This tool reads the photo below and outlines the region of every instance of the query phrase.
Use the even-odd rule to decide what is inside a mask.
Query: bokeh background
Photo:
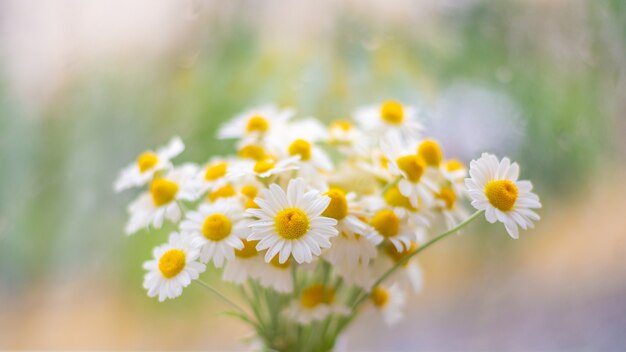
[[[214,140],[217,125],[247,107],[269,102],[296,107],[303,116],[314,115],[325,121],[348,116],[355,106],[393,98],[424,107],[429,132],[441,140],[447,153],[468,160],[487,150],[519,160],[524,178],[532,179],[543,201],[542,221],[516,241],[507,237],[503,227],[474,224],[461,235],[427,251],[420,260],[425,272],[425,291],[408,302],[406,321],[390,329],[368,314],[350,329],[341,344],[349,350],[624,350],[626,346],[626,75],[626,2],[619,0],[526,0],[318,1],[86,0],[1,0],[0,5],[0,349],[172,349],[247,350],[242,338],[252,333],[244,325],[220,313],[224,306],[197,286],[189,287],[181,298],[160,304],[147,296],[141,286],[142,262],[149,258],[152,246],[164,241],[166,232],[124,237],[125,207],[134,194],[113,195],[112,184],[118,171],[145,148],[160,145],[177,133],[186,141],[187,151],[177,160],[202,162],[214,154],[231,152],[232,144]]]

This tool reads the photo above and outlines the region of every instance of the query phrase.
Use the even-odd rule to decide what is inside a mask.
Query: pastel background
[[[135,194],[113,195],[112,184],[118,171],[144,149],[165,143],[172,135],[181,135],[188,148],[178,160],[203,162],[212,155],[231,152],[232,144],[214,139],[217,125],[247,107],[270,102],[297,108],[301,116],[314,115],[325,121],[347,117],[354,107],[391,98],[425,107],[428,131],[441,140],[446,152],[468,161],[486,151],[512,157],[522,165],[522,178],[532,179],[543,202],[542,221],[516,241],[509,238],[501,226],[472,225],[461,234],[424,253],[420,261],[425,271],[426,291],[408,301],[406,321],[391,329],[366,314],[340,342],[349,350],[624,350],[626,346],[626,93],[626,3],[620,0],[512,0],[332,1],[298,2],[292,1],[110,0],[1,0],[0,5],[0,349],[160,349],[246,350],[247,327],[220,313],[225,306],[197,286],[189,287],[181,298],[160,304],[141,288],[142,262],[150,258],[151,247],[166,240],[167,230],[127,238],[123,233],[125,207]],[[211,272],[204,277],[218,284],[218,274]]]

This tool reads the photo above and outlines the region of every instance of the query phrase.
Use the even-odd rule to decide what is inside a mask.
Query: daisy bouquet
[[[530,229],[539,218],[533,209],[542,207],[529,181],[518,181],[519,165],[486,153],[469,164],[469,171],[462,161],[445,156],[439,142],[425,136],[415,108],[391,100],[381,104],[355,110],[352,120],[335,121],[326,127],[314,118],[296,118],[293,110],[267,106],[247,110],[220,127],[217,138],[236,140],[236,153],[230,156],[210,158],[206,163],[174,165],[171,161],[184,150],[183,142],[175,136],[165,147],[141,153],[134,162],[122,171],[114,185],[115,192],[138,187],[146,189],[128,207],[130,218],[125,230],[130,235],[140,231],[161,228],[166,221],[177,227],[164,244],[154,249],[153,258],[143,264],[146,271],[143,285],[149,295],[162,301],[180,296],[184,288],[196,282],[229,305],[229,314],[251,325],[262,348],[285,351],[320,351],[332,349],[340,335],[351,322],[366,310],[376,311],[390,325],[402,320],[407,295],[420,292],[423,279],[416,255],[484,214],[489,223],[502,222],[511,237],[518,238],[519,228]],[[225,294],[200,278],[206,268],[219,270],[224,281],[234,284],[238,289]],[[475,212],[470,215],[463,200],[470,200]]]

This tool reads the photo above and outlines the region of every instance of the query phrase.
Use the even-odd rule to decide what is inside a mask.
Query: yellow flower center
[[[137,164],[141,173],[142,173],[150,169],[155,166],[158,162],[158,157],[155,153],[151,152],[148,151],[143,153],[138,156],[137,160]]]
[[[341,189],[336,188],[332,188],[324,194],[331,198],[329,205],[322,214],[324,216],[333,218],[337,220],[341,220],[347,216],[348,212],[348,203],[345,194]]]
[[[266,119],[261,116],[257,115],[255,115],[249,119],[247,123],[246,130],[248,133],[257,132],[263,133],[267,131],[269,128],[269,123]]]
[[[275,267],[279,269],[284,269],[282,270],[289,268],[291,261],[291,255],[284,263],[280,263],[279,259],[279,255],[277,254],[270,260],[270,264]]]
[[[426,164],[423,158],[417,155],[409,155],[398,158],[396,162],[399,168],[405,173],[410,182],[416,183],[419,182],[425,170]]]
[[[259,173],[259,174],[264,173],[274,168],[275,164],[274,160],[270,159],[263,159],[265,160],[260,160],[255,163],[254,168],[254,172]]]
[[[302,139],[298,139],[291,143],[288,149],[289,155],[294,156],[299,155],[303,161],[310,160],[311,156],[311,143]]]
[[[298,208],[285,208],[279,212],[275,217],[275,231],[282,237],[290,240],[297,239],[305,235],[309,229],[310,222],[306,213]]]
[[[345,120],[335,120],[331,125],[331,129],[340,129],[345,132],[347,132],[351,130],[352,128],[352,124],[349,122]]]
[[[457,159],[451,159],[446,162],[446,167],[447,171],[452,172],[454,171],[463,170],[465,167],[463,163]]]
[[[401,124],[404,119],[404,115],[403,106],[397,101],[390,100],[383,103],[380,109],[381,117],[385,122],[393,124]]]
[[[240,258],[249,258],[254,256],[259,252],[256,250],[256,246],[258,242],[259,241],[249,241],[245,239],[242,239],[244,246],[241,250],[235,250],[235,255]]]
[[[205,180],[209,181],[213,181],[218,179],[226,175],[228,166],[226,162],[219,162],[214,164],[207,167],[205,174]]]
[[[370,297],[375,305],[379,308],[383,308],[387,303],[389,300],[389,293],[386,289],[379,286],[376,286],[372,291],[370,295]]]
[[[202,227],[202,232],[205,238],[209,240],[216,241],[220,241],[229,236],[232,229],[232,223],[229,218],[222,214],[216,213],[217,214],[212,214],[206,217]]]
[[[417,209],[412,206],[410,200],[406,197],[400,193],[399,188],[396,186],[389,189],[384,195],[384,199],[388,205],[395,207],[402,207],[411,210],[415,211]]]
[[[184,268],[186,264],[186,258],[185,254],[182,250],[178,249],[171,249],[162,255],[159,260],[158,267],[163,276],[168,279],[174,277],[180,273]]]
[[[496,208],[502,211],[510,211],[514,206],[518,196],[518,188],[511,180],[496,180],[494,181],[490,181],[486,184],[484,192],[491,204]]]
[[[436,197],[444,201],[445,205],[445,206],[448,210],[452,210],[454,208],[456,201],[457,198],[455,192],[449,187],[443,187],[440,192],[436,195]]]
[[[258,189],[256,186],[252,185],[244,185],[241,189],[241,193],[245,196],[249,198],[254,198],[256,197],[258,193]]]
[[[245,209],[256,208],[256,209],[261,208],[256,203],[253,198],[251,198],[245,201],[244,207]]]
[[[402,251],[398,251],[395,245],[390,242],[386,242],[383,248],[386,254],[390,256],[395,263],[400,262],[404,258],[417,250],[418,246],[416,242],[412,241],[411,240],[411,244],[409,248],[403,244],[402,246],[404,250]],[[407,261],[404,265],[408,265]]]
[[[438,167],[441,163],[443,159],[443,153],[440,146],[436,141],[431,139],[427,139],[420,144],[418,148],[418,155],[420,155],[428,166]]]
[[[264,159],[267,155],[266,151],[261,147],[260,146],[252,145],[246,145],[239,150],[239,156],[242,158],[256,160],[260,160]]]
[[[304,289],[301,294],[300,299],[301,305],[306,308],[311,309],[323,303],[330,304],[334,301],[334,290],[331,288],[327,288],[322,284],[315,284]]]
[[[169,203],[174,200],[179,188],[177,184],[171,181],[159,178],[152,181],[150,187],[150,191],[154,204],[158,207]]]
[[[227,198],[232,197],[236,195],[236,192],[232,185],[226,185],[213,191],[209,194],[209,200],[213,202],[218,199],[221,198]]]
[[[381,210],[371,218],[370,223],[379,233],[385,237],[393,237],[397,235],[399,231],[400,220],[393,211],[389,210]]]

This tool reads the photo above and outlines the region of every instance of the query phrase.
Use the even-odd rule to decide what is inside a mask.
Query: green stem
[[[199,284],[207,289],[220,298],[225,302],[243,314],[247,317],[248,317],[248,313],[242,308],[237,304],[224,295],[216,289],[207,283],[199,279],[194,280]]]
[[[480,209],[463,221],[454,227],[438,235],[419,247],[418,249],[408,255],[405,256],[389,269],[374,283],[369,291],[370,292],[376,287],[378,286],[413,257],[444,238],[456,232],[474,220],[484,212]],[[352,306],[353,311],[360,303],[367,298],[368,294],[366,291]]]

